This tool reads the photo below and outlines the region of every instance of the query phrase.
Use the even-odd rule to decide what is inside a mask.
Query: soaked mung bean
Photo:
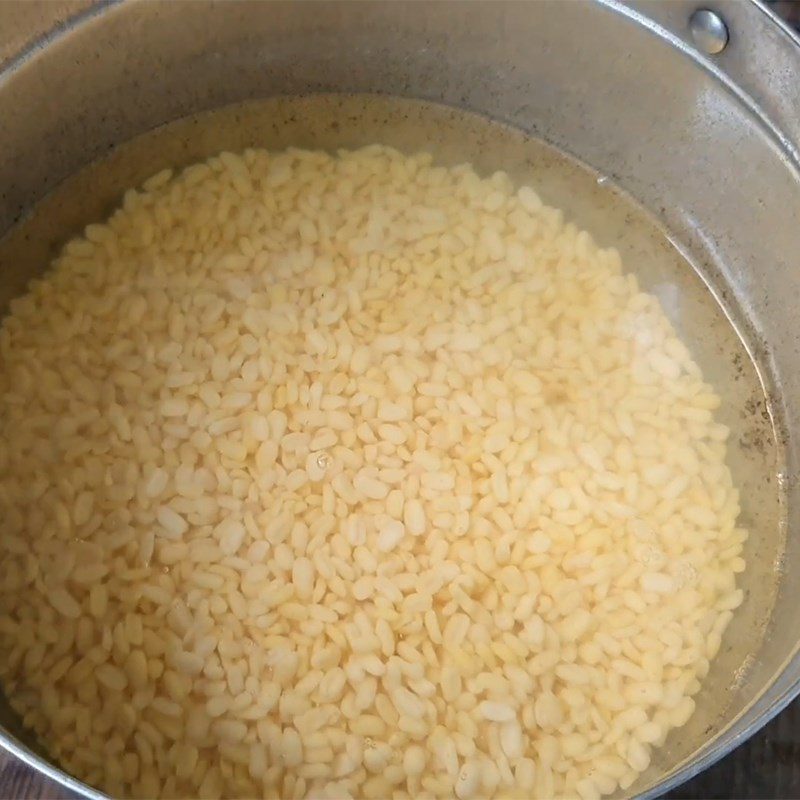
[[[106,224],[90,225],[12,307],[0,330],[0,494],[4,510],[0,543],[0,677],[11,703],[65,769],[114,795],[138,797],[597,797],[631,785],[671,729],[684,724],[742,592],[734,585],[746,532],[737,526],[738,496],[725,463],[727,430],[713,419],[718,400],[653,296],[643,293],[613,250],[606,250],[501,172],[482,179],[467,165],[450,169],[379,146],[351,152],[224,153],[177,175],[165,170],[130,192]]]

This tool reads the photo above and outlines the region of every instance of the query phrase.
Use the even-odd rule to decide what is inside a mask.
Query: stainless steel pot
[[[686,727],[674,732],[631,792],[652,798],[719,759],[767,721],[800,691],[800,610],[796,601],[800,587],[800,472],[800,329],[797,324],[800,286],[800,42],[758,3],[718,0],[711,4],[718,15],[695,15],[697,2],[501,2],[465,3],[211,3],[128,2],[90,6],[8,60],[0,76],[0,233],[5,232],[57,185],[121,143],[179,117],[255,98],[312,92],[377,92],[425,99],[477,111],[540,137],[610,178],[658,219],[676,245],[696,267],[751,353],[763,390],[763,403],[737,409],[754,459],[763,467],[752,493],[776,499],[777,516],[750,507],[746,604],[735,619],[698,699],[698,711]],[[123,189],[166,165],[195,159],[219,149],[282,139],[262,118],[262,127],[228,124],[211,136],[192,135],[189,123],[144,145],[119,151],[40,203],[36,229],[20,225],[0,244],[0,302],[19,294],[65,238],[109,209]],[[3,700],[0,743],[29,764],[89,798],[101,796],[47,762]],[[315,141],[313,132],[294,128],[299,145]],[[12,3],[0,8],[0,18],[16,13]]]

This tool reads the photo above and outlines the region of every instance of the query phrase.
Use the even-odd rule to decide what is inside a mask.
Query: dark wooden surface
[[[669,794],[675,800],[797,800],[800,796],[800,701],[796,701],[781,714],[748,741],[715,765]]]
[[[771,9],[786,20],[800,32],[800,0],[766,0]]]
[[[70,800],[73,796],[58,785],[28,767],[22,762],[0,750],[0,799],[5,800]]]
[[[716,765],[669,794],[671,800],[797,800],[800,796],[800,701],[797,701],[747,742]],[[12,757],[0,750],[0,800],[71,800],[72,795]],[[86,0],[55,2],[12,3],[14,12],[29,18],[32,11],[41,23],[43,17],[55,17],[85,6]],[[800,29],[800,0],[777,0],[769,5]],[[0,45],[0,58],[13,50],[14,41],[7,33]]]

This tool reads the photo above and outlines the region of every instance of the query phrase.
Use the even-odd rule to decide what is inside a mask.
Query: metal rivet
[[[719,54],[727,46],[729,39],[729,33],[726,24],[718,14],[707,9],[698,9],[690,16],[689,25],[693,40],[698,47],[708,54],[713,55]]]

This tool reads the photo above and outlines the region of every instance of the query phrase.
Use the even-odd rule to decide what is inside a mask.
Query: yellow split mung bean
[[[727,430],[713,419],[719,401],[656,301],[623,271],[620,259],[501,172],[483,179],[470,166],[440,167],[427,154],[409,156],[377,145],[352,152],[224,153],[175,174],[165,170],[131,192],[106,223],[88,226],[12,306],[0,329],[0,652],[0,680],[11,703],[53,757],[76,776],[118,797],[595,798],[632,785],[670,730],[685,723],[731,614],[744,597],[735,582],[746,532],[737,526],[738,497],[725,461]]]

